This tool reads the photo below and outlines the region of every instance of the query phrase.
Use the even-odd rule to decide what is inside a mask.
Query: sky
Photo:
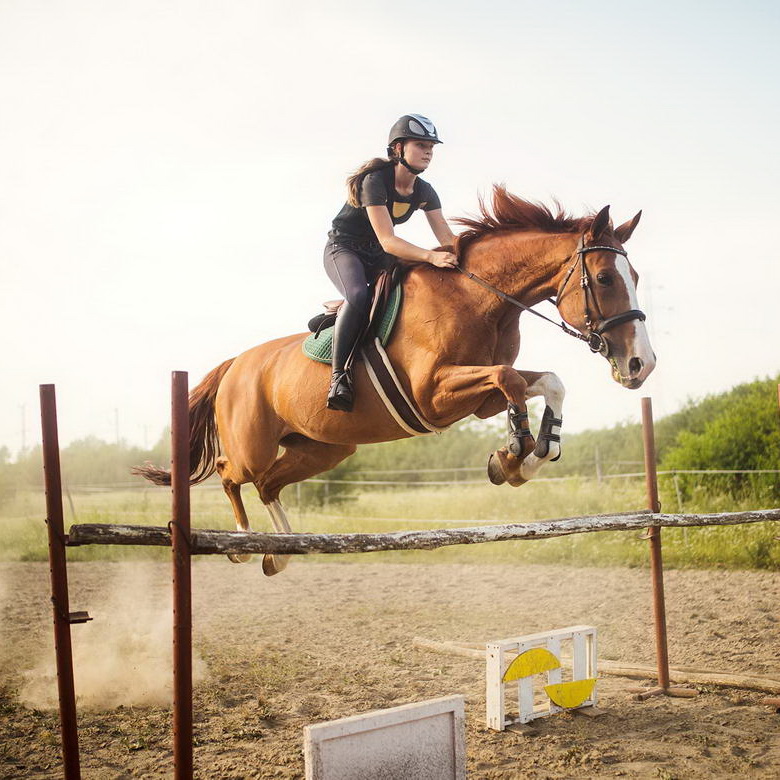
[[[405,112],[421,113],[433,119],[443,140],[425,177],[438,190],[447,218],[471,214],[495,181],[531,200],[558,199],[577,216],[610,204],[616,225],[643,209],[642,221],[626,247],[640,278],[639,295],[659,365],[640,391],[628,391],[611,381],[607,363],[548,325],[522,317],[519,368],[556,371],[567,387],[564,432],[639,419],[641,395],[652,396],[656,417],[673,412],[689,400],[780,371],[779,265],[776,238],[780,157],[777,151],[780,5],[768,2],[468,2],[457,0],[381,4],[367,0],[294,3],[136,0],[132,3],[77,0],[0,0],[0,445],[15,453],[40,441],[38,384],[56,383],[61,445],[89,435],[151,447],[169,420],[171,370],[187,370],[192,386],[215,365],[265,340],[301,330],[335,293],[322,268],[322,251],[331,220],[344,201],[346,175],[366,159],[384,153],[388,128]],[[427,248],[437,244],[423,216],[417,214],[398,234]]]

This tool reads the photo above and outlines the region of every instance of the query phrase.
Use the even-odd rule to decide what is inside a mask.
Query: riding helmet
[[[414,139],[431,141],[437,144],[442,142],[438,137],[436,128],[432,122],[427,118],[418,114],[408,114],[399,118],[392,127],[389,134],[388,146],[391,147],[396,141],[408,139]]]

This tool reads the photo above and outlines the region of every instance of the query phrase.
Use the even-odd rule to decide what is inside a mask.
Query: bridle
[[[559,327],[567,334],[587,343],[591,351],[609,357],[609,344],[603,336],[604,332],[626,322],[635,320],[645,321],[646,315],[640,309],[631,309],[608,318],[603,317],[591,283],[586,261],[586,254],[593,251],[608,251],[627,257],[626,251],[616,247],[600,245],[585,245],[584,236],[581,236],[577,247],[570,258],[571,264],[557,292],[555,299],[549,299],[557,308],[569,282],[578,266],[580,270],[580,286],[583,290],[584,302],[584,319],[586,334],[581,333],[569,327],[563,322],[557,323],[550,318],[494,287],[480,277],[459,266],[455,266],[461,273],[516,307],[529,312]],[[599,320],[595,324],[591,315],[591,301]]]
[[[592,352],[597,352],[605,356],[609,356],[609,345],[603,337],[603,333],[621,324],[637,319],[645,322],[646,316],[640,309],[631,309],[611,317],[605,318],[601,311],[590,280],[585,257],[587,253],[595,251],[606,251],[622,255],[627,259],[627,252],[622,248],[600,245],[594,245],[584,246],[584,235],[580,240],[577,248],[574,253],[575,257],[561,285],[553,302],[558,307],[564,291],[576,268],[580,266],[580,286],[583,290],[584,306],[584,321],[587,334],[584,338],[587,342]],[[600,321],[594,326],[589,300],[591,299]]]

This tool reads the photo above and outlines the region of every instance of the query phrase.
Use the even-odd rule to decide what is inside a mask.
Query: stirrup
[[[523,428],[521,423],[528,421],[528,413],[520,411],[519,407],[515,404],[509,402],[507,411],[508,417],[508,449],[510,453],[516,457],[520,457],[522,450],[522,438],[533,438],[533,435],[528,427]]]
[[[350,372],[346,370],[333,372],[330,388],[328,393],[326,406],[330,409],[347,412],[352,412],[354,401],[354,394]]]

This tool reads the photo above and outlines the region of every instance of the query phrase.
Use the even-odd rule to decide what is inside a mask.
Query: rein
[[[544,320],[562,329],[564,333],[587,343],[592,352],[601,354],[605,357],[609,357],[609,344],[603,336],[604,332],[621,324],[636,319],[645,322],[646,316],[640,309],[631,309],[608,318],[603,317],[591,285],[585,259],[586,253],[594,251],[608,251],[627,257],[626,251],[615,247],[598,245],[584,246],[584,237],[581,237],[578,247],[573,254],[576,255],[559,289],[555,299],[547,299],[557,307],[565,289],[578,264],[581,269],[580,284],[584,294],[584,319],[587,335],[568,327],[563,321],[559,323],[491,285],[485,280],[460,266],[456,266],[457,270],[467,277],[507,302]],[[598,323],[594,328],[588,298],[592,298],[593,304],[600,318]]]
[[[535,315],[548,322],[560,328],[569,335],[587,342],[589,338],[570,328],[563,322],[559,323],[525,304],[492,286],[482,278],[471,272],[467,271],[460,266],[456,266],[457,270],[467,277],[504,300],[521,309]]]

